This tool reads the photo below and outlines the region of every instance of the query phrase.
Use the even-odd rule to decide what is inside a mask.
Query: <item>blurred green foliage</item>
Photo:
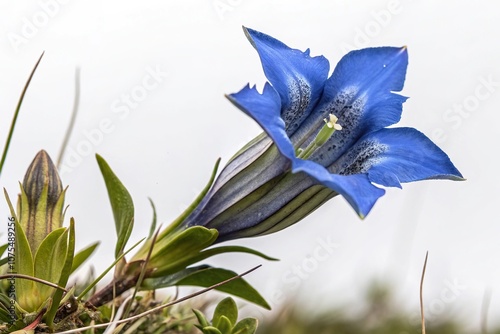
[[[319,312],[303,308],[299,302],[291,302],[275,316],[260,323],[256,334],[369,334],[421,334],[422,330],[420,323],[415,323],[414,314],[410,314],[396,303],[393,299],[390,289],[383,285],[374,283],[367,291],[365,300],[360,301],[359,307],[363,310],[354,315],[346,309],[352,310],[351,305],[324,310]],[[479,330],[480,325],[479,320],[475,324],[466,323],[461,319],[455,318],[444,312],[439,319],[435,317],[430,321],[426,321],[426,334],[500,334],[500,328],[490,329],[486,332]],[[473,332],[466,328],[474,328]]]

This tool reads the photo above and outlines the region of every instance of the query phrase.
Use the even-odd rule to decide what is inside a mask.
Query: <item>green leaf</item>
[[[73,264],[71,270],[72,273],[84,263],[93,253],[98,246],[99,246],[100,242],[96,242],[83,249],[76,254],[73,260]]]
[[[209,268],[212,266],[204,265],[200,265],[202,266],[190,267],[175,273],[166,275],[161,277],[149,278],[145,279],[142,284],[141,287],[142,290],[154,290],[167,287],[173,286],[177,284],[181,280],[194,273],[195,272]]]
[[[3,244],[5,245],[0,246],[0,256],[2,256],[7,248],[8,248],[8,244]],[[0,260],[0,267],[7,263],[8,261],[8,257],[6,257]]]
[[[8,244],[3,244],[5,245],[1,245],[0,248],[0,256],[2,256],[7,248],[8,248]]]
[[[36,253],[34,263],[34,276],[53,283],[57,283],[60,277],[63,266],[66,258],[67,244],[67,228],[59,228],[47,235],[40,245]],[[39,305],[52,295],[54,288],[43,284],[36,283],[38,294],[37,292]]]
[[[18,221],[16,219],[15,224],[16,231],[15,252],[15,269],[13,270],[19,274],[25,274],[23,275],[33,276],[34,270],[33,258],[27,238]],[[21,307],[29,312],[34,312],[39,305],[36,305],[33,299],[33,294],[35,286],[33,281],[24,279],[16,279],[16,287],[17,301],[20,307]]]
[[[227,297],[221,301],[217,306],[214,312],[214,316],[213,317],[212,322],[216,327],[220,329],[219,322],[222,316],[226,317],[231,325],[230,328],[234,327],[237,321],[238,315],[238,309],[236,303],[231,297]]]
[[[223,315],[219,317],[216,328],[217,327],[219,329],[222,334],[231,334],[232,328],[233,328],[233,324],[231,322],[226,316]]]
[[[3,188],[4,192],[4,195],[8,206],[10,211],[10,215],[15,218],[16,222],[18,220],[17,216],[11,201],[9,196],[5,188]]]
[[[202,328],[210,325],[204,314],[200,311],[196,309],[194,309],[192,310],[196,317],[199,323]]]
[[[96,154],[97,161],[105,182],[114,217],[117,234],[117,242],[115,250],[115,258],[119,257],[124,250],[133,228],[134,214],[134,207],[132,199],[128,191],[111,169],[105,160],[100,156]]]
[[[67,229],[63,227],[55,230],[50,233],[46,237],[42,242],[36,253],[35,257],[34,268],[34,273],[36,277],[53,282],[55,282],[59,277],[60,270],[53,270],[57,268],[52,268],[53,264],[54,265],[61,267],[65,259],[66,254],[62,254],[64,257],[62,258],[54,258],[53,254],[56,248],[56,245],[61,236]]]
[[[236,325],[233,329],[231,334],[253,334],[255,333],[257,329],[258,323],[257,319],[253,318],[247,318],[243,319],[239,322]]]
[[[10,313],[2,308],[1,310],[0,308],[0,321],[4,323],[7,323],[11,321],[10,314]]]
[[[273,258],[255,250],[246,247],[240,246],[223,246],[221,247],[217,247],[209,249],[203,251],[194,259],[194,263],[201,261],[212,256],[225,253],[236,252],[252,254],[260,257],[270,261],[279,261],[279,259]]]
[[[184,285],[195,286],[208,287],[238,275],[235,272],[219,268],[208,268],[206,269],[197,271],[183,279],[180,280],[175,284],[180,286]],[[269,305],[263,298],[251,285],[241,278],[237,278],[215,289],[217,290],[228,293],[254,303],[266,309],[270,309]]]
[[[60,273],[60,277],[57,283],[60,286],[65,287],[68,281],[71,271],[73,264],[74,255],[75,247],[75,233],[74,220],[72,217],[70,220],[70,226],[60,239],[59,242],[62,246],[57,245],[56,248],[60,249],[61,255],[64,251],[65,256],[62,268]],[[52,297],[53,301],[51,307],[45,316],[47,325],[53,330],[53,321],[60,304],[61,300],[63,296],[63,290],[57,289]],[[70,235],[66,239],[64,236],[68,230]],[[56,253],[56,257],[59,254],[59,253]]]
[[[11,321],[12,319],[11,320],[9,309],[11,304],[11,300],[6,294],[0,293],[0,321],[1,321],[6,323]]]
[[[207,326],[202,329],[202,332],[205,334],[223,334],[216,328],[211,326]]]

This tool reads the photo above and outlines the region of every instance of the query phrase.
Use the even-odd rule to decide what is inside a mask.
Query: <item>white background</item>
[[[248,277],[277,310],[284,302],[278,294],[301,297],[306,311],[319,305],[352,305],[355,312],[369,283],[374,279],[389,283],[399,303],[415,317],[418,311],[418,287],[425,251],[430,251],[424,295],[430,319],[450,314],[464,318],[470,327],[477,330],[484,291],[492,287],[491,320],[500,314],[500,227],[496,213],[500,200],[497,150],[500,97],[500,5],[494,1],[315,1],[215,0],[193,1],[12,1],[0,0],[0,141],[4,141],[17,100],[29,72],[43,49],[46,53],[26,96],[1,181],[14,199],[25,171],[38,149],[46,149],[55,161],[72,109],[75,67],[81,67],[81,106],[65,164],[71,168],[63,176],[69,206],[67,218],[75,216],[79,248],[99,239],[102,243],[91,263],[100,271],[113,260],[115,235],[113,221],[105,189],[93,153],[103,155],[133,195],[136,207],[136,225],[131,241],[137,241],[148,232],[151,218],[148,196],[156,202],[160,222],[168,223],[175,218],[204,186],[216,158],[226,159],[261,130],[222,96],[237,91],[248,82],[262,86],[265,81],[257,55],[242,33],[242,25],[270,34],[294,48],[311,49],[313,55],[325,55],[333,66],[348,50],[371,46],[408,46],[410,62],[403,94],[411,98],[405,103],[401,125],[416,127],[440,144],[466,178],[465,182],[433,181],[404,185],[404,190],[390,189],[362,222],[342,198],[336,198],[298,224],[275,235],[229,243],[252,246],[282,261],[267,263],[249,255],[221,256],[211,262],[240,272],[262,262],[264,266]],[[142,90],[143,80],[154,70],[162,73],[154,89]],[[335,251],[317,261],[318,249],[327,239],[336,244]],[[123,97],[141,91],[147,93],[131,108],[124,108]],[[5,203],[0,204],[3,220],[8,214]],[[294,274],[294,268],[302,268],[302,274]]]

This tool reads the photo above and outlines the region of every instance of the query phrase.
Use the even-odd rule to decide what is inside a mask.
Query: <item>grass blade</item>
[[[24,87],[18,102],[11,124],[9,131],[3,151],[1,160],[0,161],[0,176],[2,171],[6,158],[12,137],[17,120],[18,115],[25,95],[30,83],[39,64],[45,52],[42,52],[31,73]]]

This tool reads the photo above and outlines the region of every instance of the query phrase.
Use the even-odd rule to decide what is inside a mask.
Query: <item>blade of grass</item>
[[[144,240],[144,238],[140,240],[135,244],[128,250],[120,255],[102,274],[98,277],[78,296],[77,300],[79,301],[98,283],[115,265],[127,254],[137,246]]]
[[[428,252],[427,250],[424,262],[422,274],[420,284],[420,304],[421,318],[422,330],[422,334],[426,334],[425,319],[424,313],[423,298],[423,285],[425,274],[427,264],[428,256]]]
[[[149,251],[145,260],[142,264],[142,269],[140,273],[140,275],[132,295],[132,300],[134,300],[137,293],[144,279],[146,272],[147,266],[151,257],[152,252],[157,238],[162,226],[160,225],[153,237]],[[127,307],[124,313],[123,317],[126,318],[128,317],[131,310],[132,304],[131,302]]]
[[[73,130],[76,119],[78,113],[80,102],[80,68],[77,67],[75,71],[75,87],[73,107],[70,122],[66,131],[59,153],[56,165],[58,170],[60,168],[69,139]]]
[[[493,288],[489,287],[485,289],[483,296],[482,304],[481,309],[481,323],[480,321],[481,334],[487,334],[488,330],[487,331],[488,315],[488,311],[490,306],[492,294],[492,289]]]
[[[128,318],[123,319],[115,322],[115,324],[119,324],[128,322],[142,318],[147,315],[154,313],[160,310],[171,306],[195,297],[214,289],[234,280],[242,277],[258,269],[262,265],[259,265],[241,274],[235,276],[216,284],[188,295],[184,297],[180,298],[168,303],[157,306],[146,311]],[[75,329],[70,330],[56,333],[59,334],[68,334],[77,333],[86,330],[97,328],[101,328],[109,326],[112,323],[103,323]]]
[[[18,102],[11,124],[9,131],[3,151],[1,160],[0,161],[0,176],[2,171],[6,158],[12,137],[17,120],[18,115],[25,95],[30,83],[39,64],[45,52],[42,52],[31,73],[24,87]]]
[[[0,275],[0,280],[6,279],[17,278],[29,280],[43,284],[44,284],[53,288],[59,289],[65,292],[69,291],[65,288],[56,284],[36,277],[22,274],[12,273],[8,273],[10,274]]]
[[[157,219],[157,214],[155,205],[152,199],[150,198],[148,198],[149,201],[152,208],[153,214],[152,224],[151,225],[149,234],[148,239],[151,239],[156,229]]]

